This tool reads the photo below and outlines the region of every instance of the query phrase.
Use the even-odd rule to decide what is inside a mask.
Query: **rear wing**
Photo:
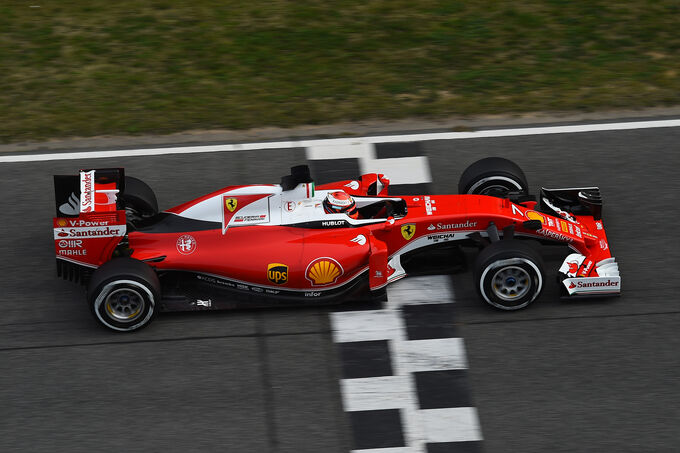
[[[123,207],[118,205],[118,194],[124,192],[124,168],[108,168],[104,169],[81,170],[78,175],[54,175],[56,210],[56,217],[78,217],[81,213],[104,212],[111,212]]]
[[[56,215],[53,220],[53,235],[59,275],[70,280],[85,281],[90,272],[112,258],[115,250],[126,235],[126,218],[124,206],[118,195],[124,191],[124,170],[119,168],[112,169],[99,169],[81,170],[78,175],[54,175]]]

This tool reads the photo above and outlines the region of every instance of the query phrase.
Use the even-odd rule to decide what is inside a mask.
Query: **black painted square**
[[[427,453],[482,453],[483,450],[481,441],[463,441],[461,442],[430,443],[426,444]]]
[[[355,158],[341,158],[339,159],[331,159],[309,160],[308,163],[312,177],[317,185],[322,184],[345,180],[355,179],[360,176],[360,171],[359,160]]]
[[[442,371],[432,371],[418,372],[414,373],[419,404],[420,409],[430,409],[460,407],[469,407],[473,406],[470,395],[467,370],[446,370]]]
[[[398,408],[388,410],[360,411],[353,412],[349,412],[351,426],[353,432],[354,444],[353,449],[359,450],[364,449],[399,447],[405,446],[400,412]]]
[[[343,369],[343,379],[361,378],[381,376],[389,376],[393,374],[388,342],[387,340],[372,341],[348,342],[339,344]]]
[[[431,192],[430,183],[421,183],[419,184],[402,184],[390,185],[388,189],[389,195],[421,195],[430,194]]]
[[[375,144],[376,157],[379,159],[392,158],[398,158],[418,156],[422,156],[421,142],[397,142],[395,143],[379,143]]]
[[[333,308],[333,312],[361,311],[369,311],[380,310],[384,308],[384,304],[381,300],[367,301],[360,300],[356,301],[350,300],[338,305]]]
[[[458,337],[455,326],[454,304],[450,303],[440,304],[406,305],[402,307],[403,316],[406,326],[408,338],[410,340],[432,339],[443,338],[453,338]]]

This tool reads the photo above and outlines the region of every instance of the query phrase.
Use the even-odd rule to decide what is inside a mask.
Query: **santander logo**
[[[609,279],[606,281],[598,281],[590,282],[578,281],[577,284],[578,288],[582,288],[603,287],[618,287],[619,283],[618,281],[613,281]]]
[[[612,292],[620,292],[620,278],[595,277],[591,277],[589,278],[578,278],[565,282],[570,294],[577,293],[581,293]]]
[[[85,213],[92,212],[94,208],[94,175],[95,171],[93,170],[88,172],[81,172],[81,200],[80,211]]]
[[[567,264],[569,268],[568,272],[571,274],[576,274],[577,270],[578,272],[579,263],[576,261],[571,261],[567,263]]]

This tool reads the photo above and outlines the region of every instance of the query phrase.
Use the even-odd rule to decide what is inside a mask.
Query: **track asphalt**
[[[340,398],[338,349],[332,342],[328,308],[316,308],[161,315],[147,330],[131,335],[115,335],[96,325],[83,301],[83,289],[55,277],[51,230],[53,210],[52,174],[69,174],[80,168],[124,166],[128,174],[142,178],[156,190],[161,207],[169,207],[225,185],[276,181],[291,166],[306,161],[304,148],[202,154],[0,164],[2,222],[0,276],[0,451],[161,451],[346,452],[352,445]],[[623,296],[607,301],[559,302],[556,287],[549,288],[531,308],[514,314],[489,310],[476,299],[468,273],[452,278],[459,332],[465,340],[474,405],[478,408],[486,452],[677,451],[680,441],[676,420],[680,419],[679,351],[680,285],[673,272],[680,266],[680,251],[674,230],[680,222],[678,207],[680,155],[675,151],[680,140],[680,128],[672,128],[422,142],[421,148],[431,167],[433,193],[454,193],[460,173],[471,161],[497,154],[515,160],[524,170],[532,186],[599,186],[605,199],[604,219],[610,243],[622,271]],[[557,268],[559,254],[546,261],[548,270]]]

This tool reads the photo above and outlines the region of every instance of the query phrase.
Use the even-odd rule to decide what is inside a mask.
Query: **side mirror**
[[[394,217],[391,216],[387,218],[383,225],[382,230],[387,232],[391,231],[394,225],[395,221]]]

